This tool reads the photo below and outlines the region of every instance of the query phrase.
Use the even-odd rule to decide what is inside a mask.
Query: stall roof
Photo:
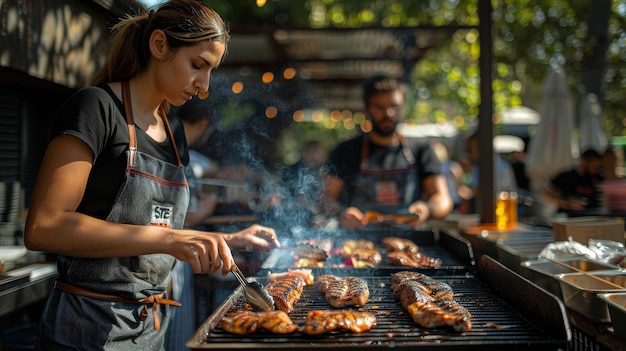
[[[420,26],[416,27],[320,28],[270,28],[254,33],[232,29],[228,55],[222,66],[228,69],[251,69],[271,71],[276,74],[289,67],[296,68],[298,78],[304,81],[312,96],[315,106],[305,106],[333,110],[348,110],[357,111],[362,109],[361,88],[363,81],[375,74],[383,73],[406,82],[412,69],[428,50],[443,42],[457,30],[471,27],[463,26]]]

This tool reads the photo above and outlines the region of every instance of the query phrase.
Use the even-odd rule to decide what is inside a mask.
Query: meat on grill
[[[387,254],[388,260],[394,264],[402,266],[418,268],[440,268],[442,263],[441,259],[431,257],[423,253],[418,252],[414,253],[403,251],[392,251]]]
[[[287,334],[296,331],[298,327],[290,318],[286,312],[277,310],[271,311],[257,312],[244,310],[240,310],[229,316],[225,316],[220,322],[221,328],[227,332],[240,335],[246,335],[263,330],[277,334]]]
[[[349,306],[355,306],[360,307],[365,305],[368,301],[370,292],[367,283],[364,279],[356,277],[349,277],[341,278],[331,275],[320,275],[317,280],[319,291],[325,294],[325,298],[330,305],[336,308],[341,308]]]
[[[396,286],[402,283],[409,282],[413,282],[418,283],[421,290],[435,299],[453,299],[454,296],[452,288],[447,284],[431,277],[425,274],[409,271],[400,271],[391,275],[391,288],[395,290]]]
[[[302,333],[309,335],[316,335],[330,332],[339,329],[344,329],[349,330],[355,333],[361,333],[369,330],[376,325],[376,319],[374,315],[368,312],[355,311],[349,310],[313,310],[308,313],[304,327],[301,329]]]
[[[349,257],[367,263],[372,266],[379,264],[382,260],[382,256],[376,249],[375,243],[371,241],[361,239],[357,240],[351,239],[347,239],[342,245],[342,255],[345,257]]]
[[[389,249],[393,251],[401,251],[415,253],[419,253],[419,246],[409,239],[397,237],[386,237],[382,239],[382,244],[386,246]]]
[[[272,281],[289,278],[287,277],[291,276],[300,276],[304,281],[305,285],[313,285],[315,281],[314,280],[314,276],[311,269],[288,269],[288,272],[274,273],[268,273],[268,279]]]
[[[409,313],[414,322],[425,328],[433,328],[445,326],[451,327],[456,331],[467,331],[471,330],[471,314],[466,309],[453,299],[452,290],[449,285],[438,281],[429,276],[414,272],[403,271],[392,274],[392,288],[397,299],[400,300],[401,304]]]
[[[273,298],[276,309],[289,313],[293,312],[295,303],[300,299],[305,283],[301,277],[296,275],[291,275],[282,279],[276,280],[268,283],[265,287],[267,291]]]

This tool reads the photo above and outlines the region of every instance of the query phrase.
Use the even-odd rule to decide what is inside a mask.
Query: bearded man
[[[416,214],[415,219],[410,224],[418,227],[429,218],[442,218],[451,212],[453,203],[448,191],[445,178],[441,173],[441,163],[427,142],[411,142],[396,130],[402,119],[401,113],[404,102],[404,87],[397,80],[383,76],[375,76],[364,85],[363,94],[365,110],[371,126],[371,131],[340,143],[331,153],[325,168],[325,179],[324,208],[332,214],[339,216],[341,225],[345,228],[357,229],[368,224],[370,218],[365,215],[366,211],[389,214]]]

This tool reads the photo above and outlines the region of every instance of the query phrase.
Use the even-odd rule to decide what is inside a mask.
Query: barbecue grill
[[[341,276],[359,276],[367,281],[370,291],[370,301],[360,309],[375,314],[378,323],[369,331],[359,334],[343,331],[335,331],[328,334],[308,336],[299,332],[283,335],[260,332],[245,336],[230,334],[221,329],[219,322],[225,316],[246,307],[241,288],[236,289],[200,326],[186,345],[190,349],[197,350],[306,349],[310,350],[336,348],[344,350],[379,350],[392,348],[411,349],[418,347],[422,349],[451,350],[501,350],[505,348],[512,350],[532,349],[537,350],[565,350],[571,335],[563,304],[554,296],[513,272],[485,254],[480,260],[475,270],[462,273],[455,270],[438,271],[437,279],[450,285],[455,293],[455,299],[472,314],[472,331],[459,333],[447,328],[426,329],[417,325],[394,297],[390,278],[398,269],[378,269],[374,270],[346,269]],[[302,326],[309,311],[331,309],[324,297],[317,289],[317,285],[305,287],[300,300],[296,303],[294,312],[290,314],[294,323]],[[432,275],[434,270],[410,269],[422,273]],[[267,283],[263,278],[256,278],[260,283]],[[338,276],[341,270],[334,270]]]

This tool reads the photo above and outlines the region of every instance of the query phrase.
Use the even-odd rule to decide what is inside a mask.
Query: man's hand
[[[419,219],[411,223],[414,226],[418,226],[425,222],[430,217],[431,213],[428,203],[421,201],[417,201],[410,205],[408,209],[409,213],[411,213],[419,215]]]
[[[342,226],[347,229],[358,229],[368,224],[367,219],[363,212],[361,212],[358,208],[354,207],[349,207],[343,211],[340,215],[340,222]]]

